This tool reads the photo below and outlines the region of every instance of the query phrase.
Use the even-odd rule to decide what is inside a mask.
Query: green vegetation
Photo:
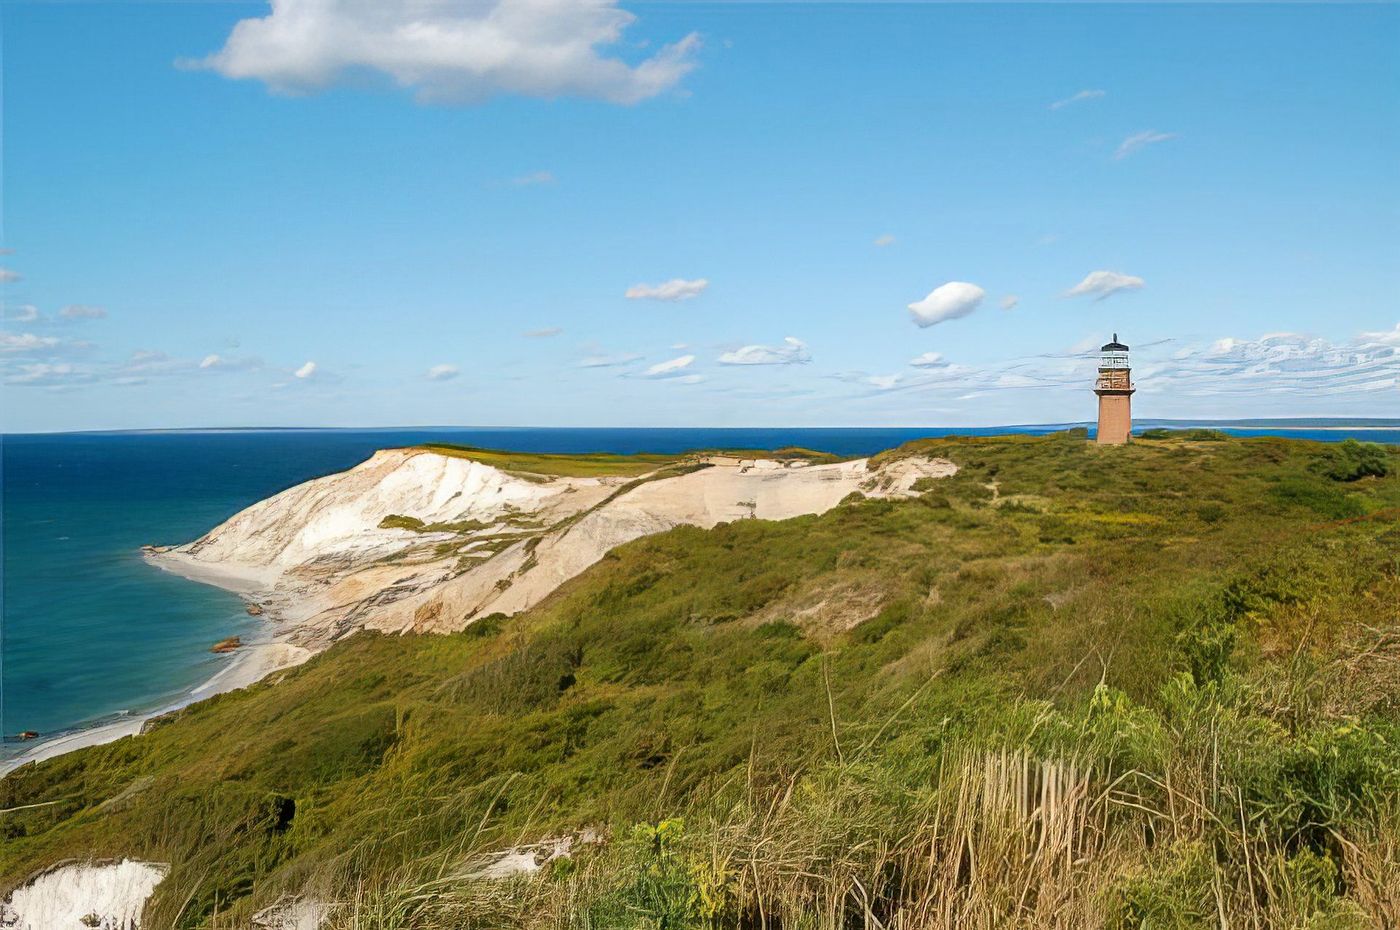
[[[1203,428],[1172,429],[1162,428],[1151,428],[1141,432],[1137,438],[1148,440],[1174,440],[1219,442],[1229,440],[1229,435],[1218,430]]]
[[[173,863],[146,912],[151,927],[242,928],[255,910],[302,890],[338,903],[333,928],[863,928],[867,927],[1344,928],[1400,926],[1400,449],[1380,448],[1384,474],[1348,480],[1332,476],[1338,451],[1319,443],[1270,439],[1147,442],[1107,448],[1065,436],[928,440],[882,454],[947,456],[961,468],[911,501],[848,501],[824,516],[671,530],[621,547],[525,616],[489,616],[457,636],[354,636],[273,683],[213,698],[163,719],[146,735],[32,765],[0,781],[0,889],[65,856],[130,856]],[[588,827],[606,837],[531,876],[493,882],[470,877],[490,852]]]
[[[815,463],[840,461],[839,457],[826,453],[794,447],[771,450],[701,450],[683,455],[590,453],[579,454],[521,453],[484,449],[456,444],[430,443],[421,447],[439,454],[478,461],[522,477],[536,476],[597,477],[621,476],[632,477],[643,475],[669,465],[679,465],[703,455],[711,454],[741,457],[766,457],[784,460],[801,459]]]
[[[440,522],[426,523],[419,518],[397,514],[391,514],[384,517],[377,526],[381,529],[404,529],[424,533],[445,533],[464,534],[478,532],[487,528],[491,525],[480,521],[472,520],[452,522]]]
[[[1389,455],[1384,446],[1376,443],[1363,443],[1348,438],[1332,448],[1322,468],[1322,473],[1333,480],[1351,482],[1367,477],[1384,477],[1391,471]]]
[[[520,476],[606,477],[611,476],[638,476],[677,461],[677,456],[648,454],[628,455],[597,453],[568,455],[539,453],[521,453],[484,449],[455,444],[429,443],[422,447],[438,454],[474,460]]]

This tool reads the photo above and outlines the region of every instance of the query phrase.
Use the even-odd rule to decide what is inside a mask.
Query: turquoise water
[[[161,705],[211,677],[230,658],[209,653],[209,646],[227,635],[255,635],[259,627],[233,595],[153,569],[139,555],[141,545],[188,542],[246,506],[297,483],[353,466],[378,449],[435,440],[525,451],[677,452],[695,448],[803,446],[847,455],[870,454],[921,436],[949,434],[1044,433],[1060,427],[1006,427],[991,429],[479,429],[303,430],[14,435],[0,438],[3,492],[3,601],[0,605],[0,732],[10,735],[29,729],[45,735]],[[1337,440],[1349,436],[1383,442],[1400,441],[1400,433],[1362,428],[1351,430],[1262,430],[1307,438]]]

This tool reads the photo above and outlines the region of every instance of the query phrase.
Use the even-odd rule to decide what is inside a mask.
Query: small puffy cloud
[[[69,320],[101,319],[107,317],[107,311],[101,307],[82,305],[69,305],[59,310],[59,316],[64,319]]]
[[[202,59],[176,62],[182,67],[211,70],[228,78],[260,80],[277,92],[304,93],[317,91],[370,74],[382,75],[398,87],[412,90],[422,103],[475,103],[502,93],[544,98],[567,96],[593,98],[621,104],[634,104],[669,90],[694,68],[701,39],[693,33],[633,64],[604,51],[618,44],[636,17],[607,0],[276,0],[267,16],[239,20],[220,50]]]
[[[1161,132],[1154,130],[1148,130],[1133,134],[1124,139],[1115,152],[1114,158],[1120,160],[1149,146],[1176,138],[1177,133]]]
[[[26,304],[15,307],[7,312],[4,317],[7,322],[28,323],[35,322],[40,319],[40,314],[37,308],[33,305]]]
[[[585,368],[595,368],[616,367],[628,364],[641,358],[641,355],[634,353],[618,353],[614,354],[604,353],[596,353],[585,357],[579,361],[578,367]]]
[[[518,187],[548,185],[556,182],[556,176],[549,170],[540,170],[510,179],[510,185]]]
[[[696,356],[692,354],[686,354],[673,359],[655,364],[646,369],[645,376],[654,378],[672,376],[690,366],[695,361]]]
[[[922,300],[908,305],[912,319],[921,328],[968,315],[977,310],[986,292],[977,285],[965,282],[951,281],[937,287]]]
[[[940,353],[930,351],[921,354],[910,360],[909,365],[914,367],[927,369],[947,367],[948,364]]]
[[[1002,310],[1010,311],[1020,304],[1020,296],[1011,294],[1003,297],[999,303]]]
[[[890,390],[897,386],[903,378],[900,374],[891,374],[889,375],[872,375],[865,378],[865,382],[879,390]]]
[[[456,366],[449,364],[437,364],[428,369],[426,376],[429,380],[436,381],[441,381],[450,380],[457,377],[460,372]]]
[[[201,369],[208,369],[218,367],[224,360],[217,354],[208,354],[200,362],[198,367]]]
[[[0,332],[0,351],[17,354],[27,354],[52,349],[59,344],[59,340],[53,337],[39,336],[33,333],[22,333]]]
[[[892,245],[896,243],[896,238],[893,234],[887,233],[879,236],[874,240],[873,244],[877,247],[884,248]]]
[[[627,289],[624,296],[629,299],[645,299],[675,302],[696,298],[705,291],[709,283],[707,279],[699,279],[689,280],[677,278],[656,285],[636,284]]]
[[[18,281],[22,279],[22,274],[7,268],[0,268],[0,283],[9,283]]]
[[[1121,291],[1138,290],[1145,286],[1145,280],[1139,277],[1112,271],[1098,270],[1090,273],[1080,282],[1064,293],[1064,297],[1073,297],[1093,295],[1096,300],[1101,300]]]
[[[317,370],[317,363],[313,361],[307,361],[294,372],[294,376],[299,379],[306,379],[314,375]]]
[[[1054,102],[1049,105],[1049,109],[1054,110],[1058,110],[1077,103],[1103,98],[1106,94],[1105,90],[1097,89],[1086,89],[1078,92],[1067,98],[1061,99]]]
[[[721,364],[732,365],[778,365],[801,364],[812,361],[807,345],[801,340],[790,336],[784,338],[784,344],[780,346],[749,345],[721,354],[718,359]]]
[[[558,327],[545,327],[527,331],[522,335],[527,338],[547,338],[557,336],[563,332],[562,328]]]

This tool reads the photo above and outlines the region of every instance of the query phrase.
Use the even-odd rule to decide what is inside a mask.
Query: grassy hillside
[[[153,927],[234,927],[280,896],[305,890],[337,903],[335,926],[359,927],[1363,927],[1400,923],[1400,453],[1295,441],[1168,436],[1104,449],[1070,436],[923,441],[884,455],[944,455],[962,469],[910,501],[850,501],[821,517],[676,530],[623,546],[526,616],[484,619],[457,636],[355,636],[275,682],[211,699],[163,720],[151,733],[28,767],[0,782],[0,889],[61,857],[126,855],[174,864],[146,912]],[[486,852],[588,827],[607,838],[529,877],[499,883],[468,878]]]

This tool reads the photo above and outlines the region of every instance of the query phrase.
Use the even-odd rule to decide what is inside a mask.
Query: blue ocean
[[[18,750],[15,733],[34,730],[43,736],[158,707],[212,677],[229,658],[209,653],[210,644],[230,635],[249,635],[258,625],[233,595],[149,567],[140,556],[141,545],[188,542],[248,505],[308,479],[349,468],[379,449],[437,440],[534,452],[677,452],[698,448],[772,448],[794,445],[846,455],[870,454],[922,436],[1049,432],[1064,426],[1028,426],[978,429],[503,429],[433,428],[354,430],[242,430],[11,435],[0,437],[0,482],[3,486],[3,592],[0,611],[0,729],[8,737],[1,754]],[[1332,441],[1349,437],[1380,442],[1400,441],[1400,434],[1373,422],[1342,429],[1282,429],[1262,424],[1227,431],[1247,435],[1275,434]]]

